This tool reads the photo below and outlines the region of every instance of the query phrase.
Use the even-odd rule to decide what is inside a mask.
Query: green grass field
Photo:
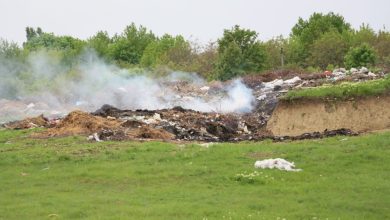
[[[286,95],[281,99],[289,100],[306,98],[305,99],[333,98],[340,99],[347,99],[353,97],[373,96],[380,95],[387,93],[390,93],[390,75],[387,75],[385,78],[363,82],[357,82],[353,83],[349,82],[345,82],[338,85],[325,85],[317,87],[311,88],[307,88],[292,90],[288,91]]]
[[[0,130],[0,219],[191,219],[364,219],[390,219],[390,132],[372,134],[356,137],[337,137],[324,139],[277,143],[269,141],[233,144],[229,143],[213,145],[207,148],[194,144],[180,144],[157,142],[107,142],[97,143],[87,142],[84,137],[74,137],[50,139],[32,139],[27,137],[31,131],[16,131]],[[254,162],[258,159],[275,158],[279,157],[296,162],[297,168],[302,168],[303,172],[290,172],[275,170],[257,170],[260,174],[252,178],[237,178],[237,174],[254,172]]]

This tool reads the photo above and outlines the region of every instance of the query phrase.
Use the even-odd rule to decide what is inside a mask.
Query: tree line
[[[83,40],[70,36],[58,36],[52,33],[45,32],[40,28],[26,27],[26,40],[21,47],[14,43],[4,40],[0,40],[0,56],[4,57],[24,60],[32,52],[44,49],[55,53],[61,57],[62,62],[70,65],[77,61],[77,57],[86,49],[92,49],[105,61],[116,64],[124,68],[143,68],[163,73],[170,70],[179,70],[187,72],[196,72],[209,79],[227,80],[239,76],[250,74],[260,74],[265,71],[273,70],[288,69],[311,72],[316,71],[330,70],[337,67],[344,67],[348,68],[364,66],[374,68],[388,69],[390,65],[390,33],[384,29],[375,32],[368,24],[362,24],[359,29],[353,29],[343,16],[331,12],[327,14],[314,13],[306,20],[300,18],[293,27],[288,37],[279,36],[266,41],[259,40],[259,34],[255,31],[243,28],[237,25],[229,29],[224,30],[223,35],[217,41],[202,45],[190,41],[179,35],[175,36],[168,34],[157,36],[145,27],[132,23],[125,28],[122,33],[111,36],[105,31],[100,31],[88,39]]]

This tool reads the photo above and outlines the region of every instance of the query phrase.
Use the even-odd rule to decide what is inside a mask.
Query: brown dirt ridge
[[[299,100],[289,101],[283,100],[279,102],[270,119],[267,124],[267,130],[276,136],[296,136],[305,133],[321,132],[326,130],[349,129],[355,132],[366,132],[386,129],[390,128],[390,96],[380,96],[378,97],[361,97],[350,100],[339,101],[335,100]]]

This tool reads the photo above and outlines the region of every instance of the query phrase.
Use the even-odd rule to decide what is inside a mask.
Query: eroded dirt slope
[[[280,101],[267,124],[267,128],[273,135],[280,136],[286,135],[290,136],[294,136],[306,133],[328,130],[332,130],[344,128],[350,129],[356,132],[362,132],[378,130],[390,128],[390,96],[383,96],[381,97],[371,97],[357,98],[353,100],[343,101],[306,100],[284,101]]]

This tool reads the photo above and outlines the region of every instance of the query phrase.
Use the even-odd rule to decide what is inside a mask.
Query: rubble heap
[[[40,127],[49,127],[50,125],[49,120],[42,115],[40,115],[36,117],[27,118],[19,121],[15,121],[7,123],[6,123],[3,125],[5,128],[18,130],[19,129],[26,129]]]
[[[77,110],[70,113],[64,118],[58,122],[55,126],[51,127],[39,135],[44,136],[50,137],[57,136],[80,135],[87,135],[96,132],[98,132],[104,129],[112,129],[117,127],[121,124],[115,120],[110,120],[105,118],[99,117],[94,116],[88,113]]]
[[[93,113],[88,113],[81,111],[73,111],[65,117],[61,116],[69,109],[63,109],[64,112],[54,110],[47,105],[38,102],[32,103],[20,101],[0,100],[0,118],[10,118],[9,115],[25,114],[27,115],[45,112],[45,116],[50,116],[48,120],[42,114],[41,116],[3,124],[8,129],[23,129],[37,127],[45,127],[49,128],[38,136],[45,137],[75,135],[91,135],[91,139],[99,140],[155,139],[217,142],[222,141],[259,140],[270,138],[277,141],[327,137],[337,135],[357,135],[349,129],[309,133],[294,137],[285,136],[281,137],[272,136],[266,129],[266,124],[278,102],[279,97],[292,89],[303,87],[311,87],[321,85],[325,83],[336,83],[340,81],[346,81],[368,80],[384,76],[380,73],[374,74],[364,67],[359,70],[355,69],[347,70],[340,68],[333,71],[315,74],[305,74],[288,71],[278,71],[259,75],[243,77],[242,82],[251,89],[252,94],[255,98],[252,111],[248,113],[219,113],[213,110],[209,112],[201,112],[180,107],[156,110],[122,110],[109,105],[104,105]],[[176,94],[170,106],[178,105],[188,99],[199,99],[207,101],[214,100],[226,96],[226,85],[232,82],[224,82],[196,83],[178,80],[164,82],[164,87]]]
[[[338,135],[357,135],[349,129],[342,129],[330,131],[307,133],[294,137],[287,136],[279,137],[270,135],[265,129],[264,124],[258,122],[257,114],[238,115],[232,114],[204,113],[177,107],[171,109],[153,110],[121,110],[109,105],[105,105],[91,114],[79,111],[72,112],[55,126],[35,135],[39,137],[49,137],[73,135],[90,135],[88,139],[97,141],[108,140],[114,140],[118,141],[123,140],[146,139],[169,140],[200,141],[215,142],[226,141],[230,142],[248,140],[261,140],[268,138],[277,141],[319,138]]]
[[[173,135],[163,135],[169,139],[185,140],[208,141],[232,141],[252,139],[259,135],[258,131],[263,127],[265,123],[261,123],[254,114],[241,115],[233,114],[206,113],[175,107],[171,109],[153,110],[121,110],[109,105],[105,105],[91,114],[98,116],[122,121],[120,132],[118,129],[104,130],[99,133],[99,138],[104,140],[119,139],[118,133],[125,134],[123,139],[136,136],[131,134],[139,132],[140,129],[150,128],[159,131],[165,131]],[[140,138],[150,138],[146,134],[141,132],[142,134],[137,136]]]

